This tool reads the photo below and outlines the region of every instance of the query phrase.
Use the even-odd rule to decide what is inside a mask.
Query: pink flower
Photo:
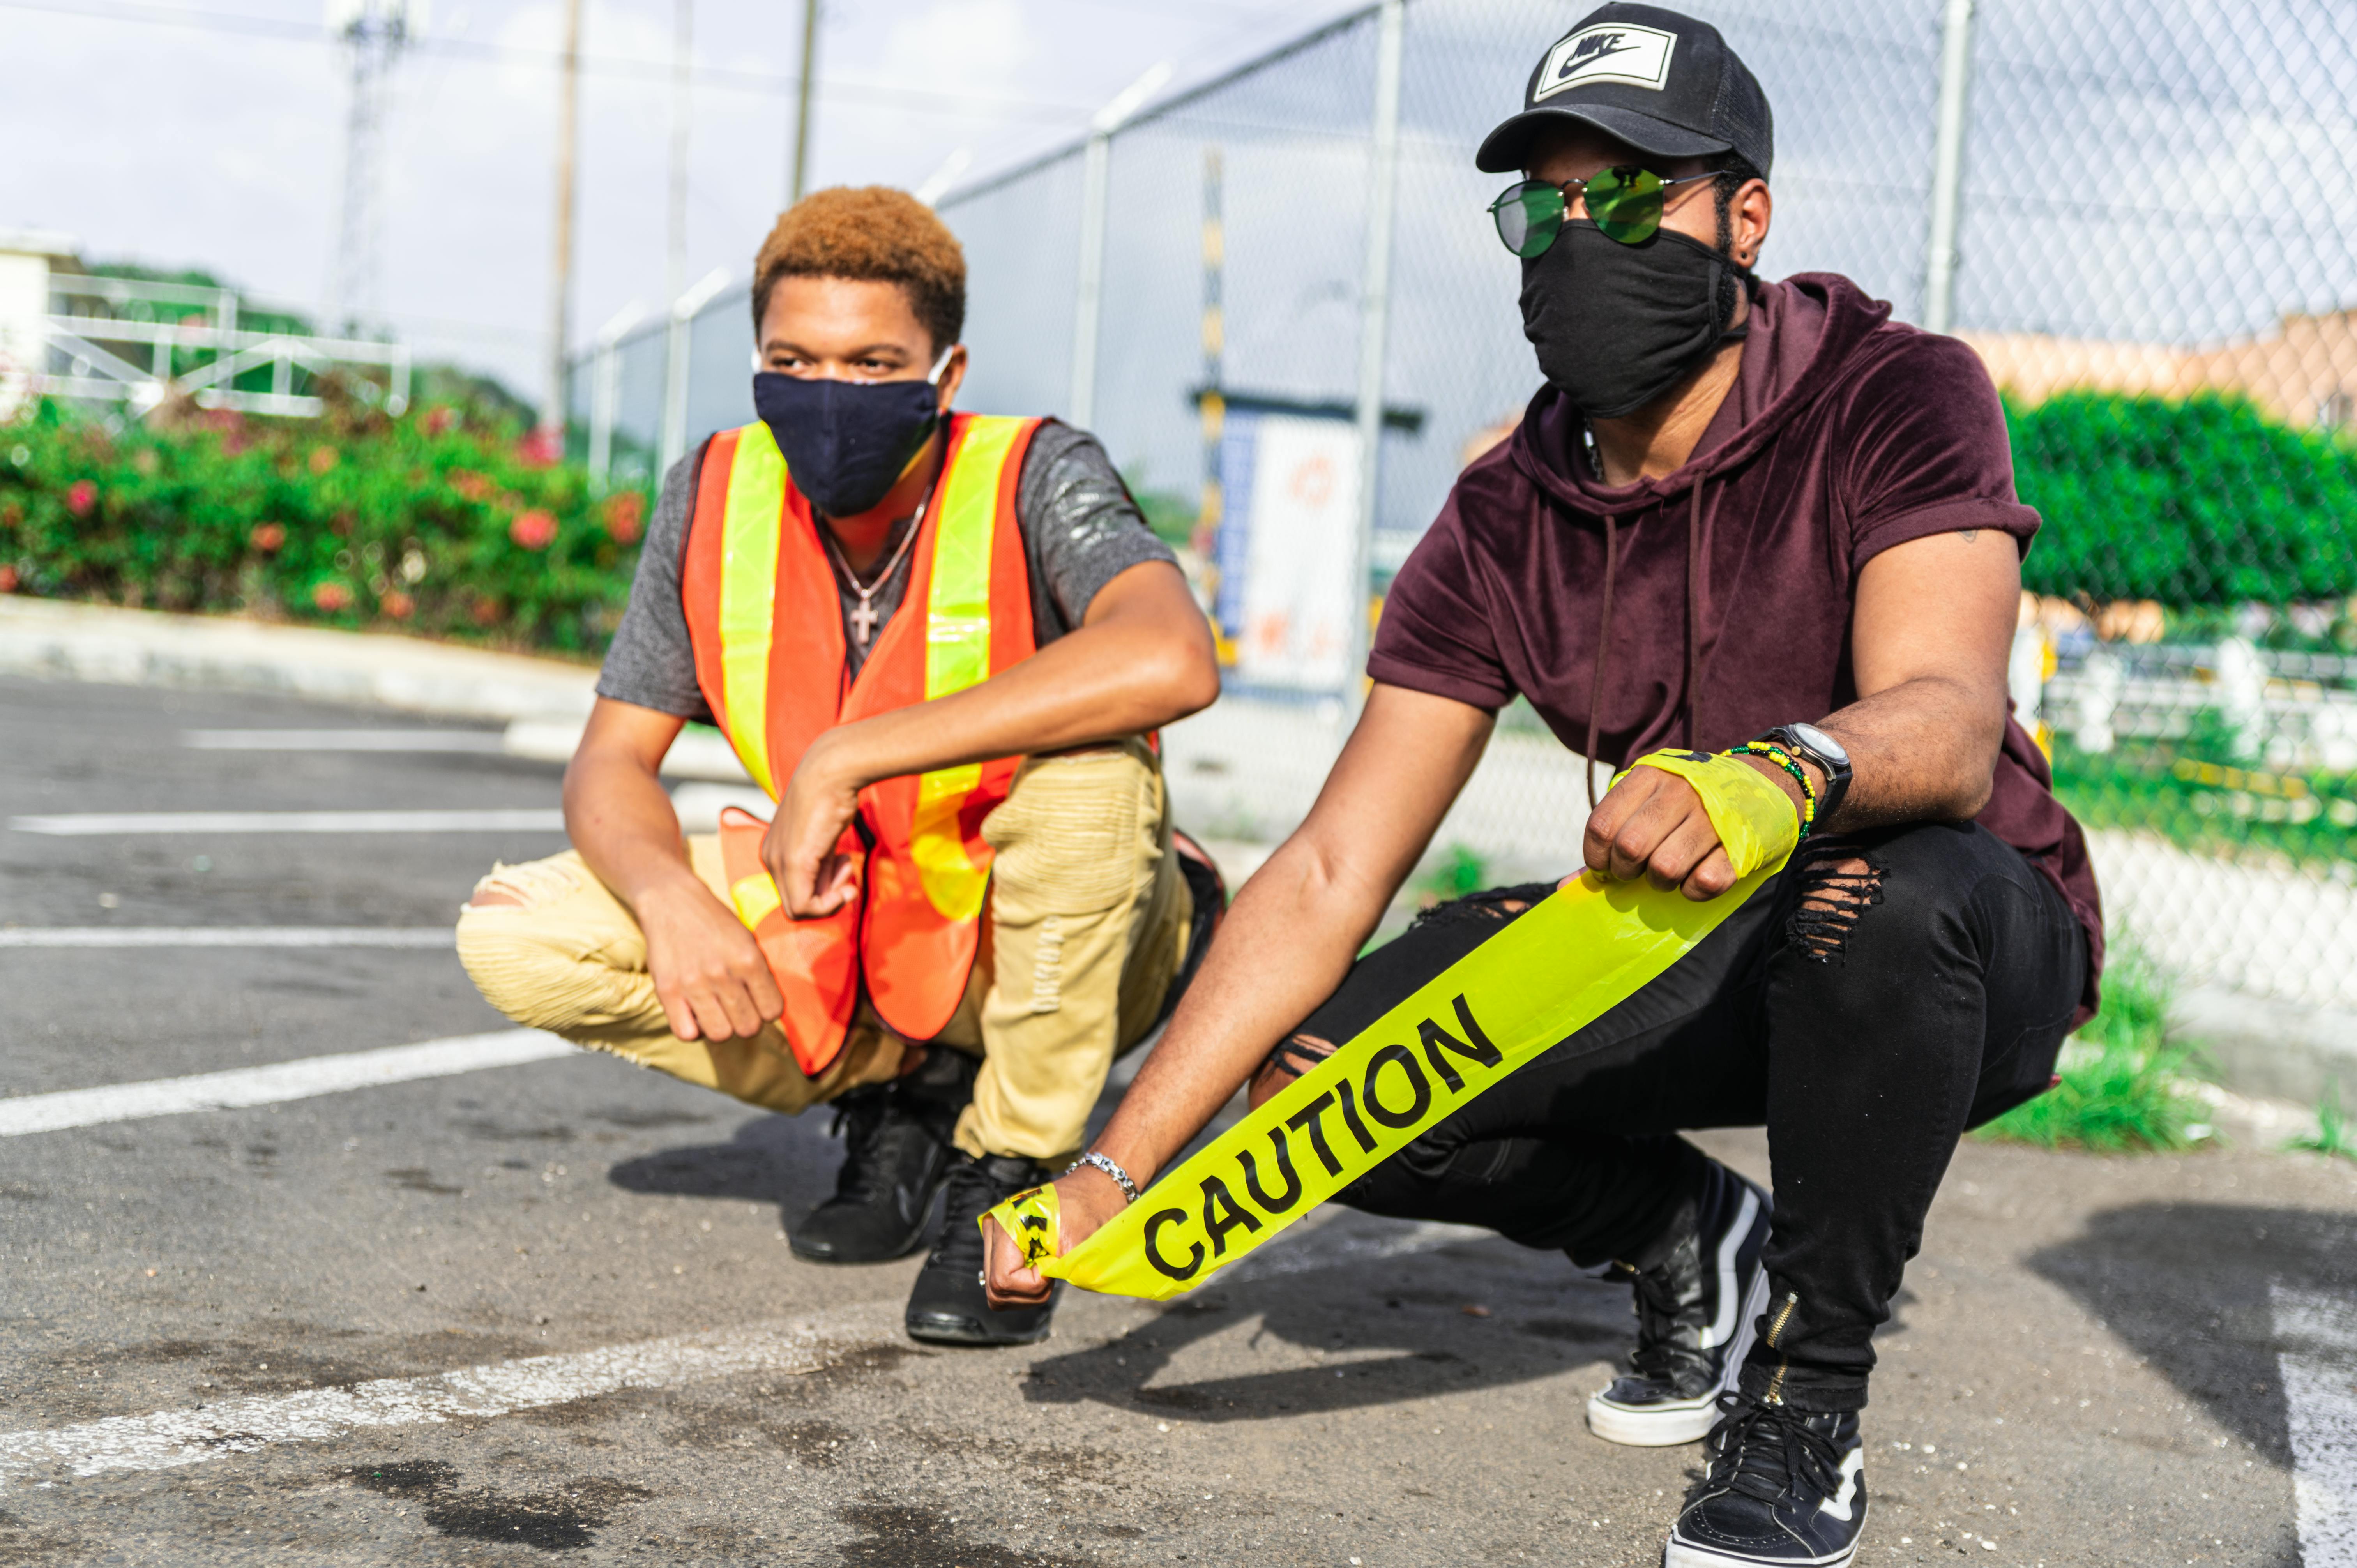
[[[335,469],[339,461],[339,454],[334,447],[325,445],[316,446],[309,456],[308,466],[314,476],[323,476]]]
[[[457,411],[446,405],[438,405],[428,410],[423,419],[425,433],[429,436],[440,436],[457,425]]]
[[[264,522],[254,526],[250,532],[250,542],[258,550],[266,553],[274,553],[284,545],[287,534],[284,525],[274,522]]]
[[[624,489],[609,498],[604,508],[606,527],[611,538],[619,544],[627,546],[637,542],[642,534],[645,513],[645,499],[640,491]]]
[[[518,513],[510,524],[509,534],[512,542],[529,551],[545,550],[554,540],[557,532],[557,523],[553,516],[545,510],[535,509]]]
[[[407,593],[398,590],[393,590],[381,596],[380,605],[385,615],[396,620],[406,620],[414,615],[415,607],[413,597]]]
[[[76,481],[69,487],[66,497],[66,505],[70,514],[78,518],[89,516],[95,507],[98,497],[98,489],[93,481],[86,478]]]
[[[316,585],[312,590],[311,598],[315,607],[325,613],[335,614],[350,608],[353,601],[352,590],[345,584],[332,580],[325,580]]]
[[[0,564],[0,594],[14,593],[20,580],[16,567],[8,564]]]
[[[516,450],[519,460],[528,467],[544,467],[554,465],[563,456],[564,435],[561,429],[540,427],[529,432],[519,441]]]

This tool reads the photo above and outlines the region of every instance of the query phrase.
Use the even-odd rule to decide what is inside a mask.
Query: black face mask
[[[753,378],[754,403],[759,417],[770,427],[785,459],[791,479],[821,514],[837,519],[857,515],[879,504],[932,433],[940,415],[937,383],[941,365],[925,380],[860,383],[758,371]]]
[[[1665,229],[1642,244],[1628,246],[1608,238],[1589,220],[1566,223],[1547,252],[1524,262],[1521,304],[1527,335],[1545,378],[1589,418],[1612,418],[1632,413],[1668,391],[1725,341],[1744,336],[1744,329],[1725,328],[1741,271],[1727,255]]]

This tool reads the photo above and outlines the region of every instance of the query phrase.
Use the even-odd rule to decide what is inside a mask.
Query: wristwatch
[[[1824,789],[1815,807],[1813,821],[1821,825],[1828,822],[1843,803],[1852,779],[1852,766],[1847,753],[1836,739],[1817,726],[1803,722],[1773,727],[1756,737],[1757,741],[1779,745],[1803,761],[1815,765],[1825,777]]]

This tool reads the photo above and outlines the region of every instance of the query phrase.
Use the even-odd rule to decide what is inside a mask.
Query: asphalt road
[[[583,1055],[261,1104],[0,1136],[0,1563],[792,1563],[997,1568],[1024,1564],[1652,1564],[1697,1453],[1616,1449],[1584,1432],[1581,1404],[1627,1344],[1627,1293],[1491,1238],[1335,1214],[1265,1251],[1250,1273],[1166,1306],[1072,1295],[1050,1342],[1029,1350],[959,1352],[910,1345],[897,1329],[914,1262],[827,1270],[791,1260],[780,1227],[829,1189],[835,1155],[823,1118],[776,1119],[607,1058]],[[1889,1329],[1866,1424],[1871,1510],[1861,1563],[2297,1564],[2294,1430],[2308,1433],[2309,1494],[2332,1501],[2332,1420],[2357,1373],[2357,1166],[2247,1150],[2108,1161],[1967,1144],[1960,1153]],[[45,834],[0,827],[0,1101],[285,1062],[499,1030],[447,950],[9,947],[6,929],[441,926],[488,863],[559,848],[554,832]],[[191,750],[186,729],[414,727],[414,722],[257,698],[0,682],[0,814],[550,808],[556,770],[488,755]],[[1713,1134],[1708,1145],[1764,1177],[1757,1135]]]

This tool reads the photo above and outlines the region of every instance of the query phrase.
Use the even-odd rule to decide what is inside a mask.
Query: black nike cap
[[[1494,128],[1477,153],[1477,168],[1498,174],[1526,168],[1530,145],[1547,125],[1570,120],[1589,124],[1643,152],[1664,157],[1706,156],[1732,151],[1766,177],[1772,162],[1772,121],[1767,99],[1757,80],[1713,26],[1652,5],[1608,4],[1585,17],[1547,50],[1530,77],[1523,110]]]

